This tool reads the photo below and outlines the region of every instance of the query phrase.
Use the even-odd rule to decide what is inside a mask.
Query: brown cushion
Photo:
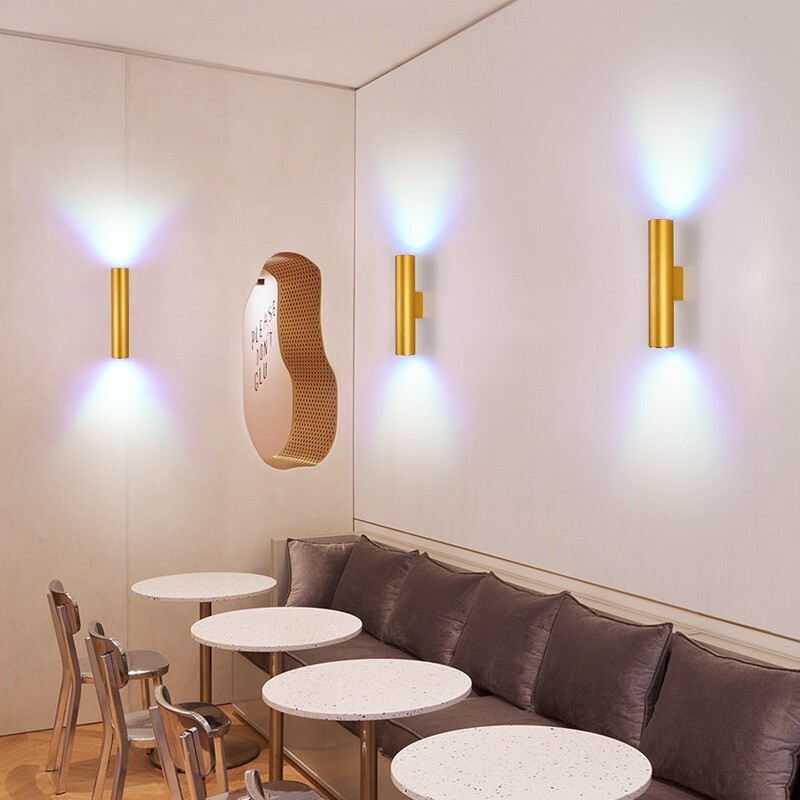
[[[637,747],[649,716],[650,704],[660,679],[672,628],[671,624],[646,626],[607,617],[581,604],[568,595],[562,603],[553,626],[540,669],[534,695],[534,706],[537,712],[559,719],[575,727],[616,738]]]
[[[753,664],[716,654],[681,635],[676,635],[663,685],[650,722],[642,738],[641,749],[651,761],[655,775],[720,800],[788,800],[796,771],[800,739],[800,672]]]
[[[356,637],[333,645],[285,653],[285,668],[289,669],[298,666],[305,666],[336,661],[371,658],[404,659],[414,659],[414,656],[401,649],[385,643],[375,638],[365,631],[361,631]]]
[[[435,562],[424,553],[412,563],[386,627],[384,640],[408,651],[427,661],[449,664],[457,643],[471,610],[477,590],[486,573],[459,573]]]
[[[524,709],[531,708],[533,689],[552,626],[564,595],[540,595],[509,585],[490,573],[479,587],[471,613],[458,642],[451,664],[469,674],[474,684]]]
[[[285,606],[306,606],[329,608],[343,571],[351,555],[355,542],[318,542],[305,540],[289,539],[287,543],[290,584],[290,589]]]
[[[419,555],[418,551],[405,552],[383,547],[362,536],[355,544],[341,577],[332,601],[332,608],[353,614],[361,619],[364,630],[378,638],[382,638],[384,630],[410,566]]]
[[[378,744],[384,754],[391,757],[408,745],[422,738],[445,732],[479,726],[504,725],[524,725],[564,727],[562,723],[520,709],[493,695],[480,697],[469,697],[452,706],[423,714],[386,721],[378,724]]]
[[[641,800],[708,800],[706,797],[674,784],[653,779],[649,787],[645,793],[640,796]]]

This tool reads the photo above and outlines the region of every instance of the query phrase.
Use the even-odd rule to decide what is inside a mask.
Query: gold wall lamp
[[[423,318],[423,293],[415,291],[415,255],[396,255],[395,262],[396,298],[395,316],[396,320],[396,354],[404,356],[415,354],[415,320]]]
[[[129,358],[129,268],[111,268],[111,317],[112,339],[112,358]]]
[[[654,219],[649,221],[649,346],[659,348],[674,347],[674,302],[684,300],[684,282],[683,267],[674,265],[674,220],[664,219]]]

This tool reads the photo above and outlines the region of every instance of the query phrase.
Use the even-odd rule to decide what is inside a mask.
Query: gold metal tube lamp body
[[[415,255],[397,255],[395,259],[396,299],[396,355],[415,355],[415,320],[423,318],[423,292],[415,292]]]
[[[668,219],[655,219],[649,221],[649,346],[659,348],[674,347],[674,301],[683,300],[683,268],[674,266],[674,222]]]
[[[112,338],[112,358],[129,358],[129,268],[111,268],[111,316]]]

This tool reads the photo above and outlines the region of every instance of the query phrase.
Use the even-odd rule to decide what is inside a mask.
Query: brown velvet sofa
[[[379,723],[379,749],[388,759],[413,741],[441,732],[480,725],[513,724],[573,727],[617,738],[641,749],[653,764],[654,781],[643,797],[647,800],[800,800],[796,779],[800,749],[800,672],[749,662],[716,653],[673,631],[671,624],[644,625],[606,616],[578,602],[570,594],[542,595],[507,583],[490,573],[462,573],[434,561],[423,553],[392,550],[363,537],[353,542],[288,541],[290,586],[285,604],[330,607],[356,614],[364,625],[358,637],[334,646],[286,654],[287,668],[335,660],[374,657],[430,660],[455,666],[471,676],[474,688],[470,697],[452,707],[423,715]],[[267,672],[263,654],[245,654],[247,659]]]

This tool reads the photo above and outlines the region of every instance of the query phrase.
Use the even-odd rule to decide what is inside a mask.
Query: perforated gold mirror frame
[[[262,457],[266,464],[277,469],[286,470],[298,467],[311,467],[317,465],[328,455],[336,436],[338,395],[335,375],[326,357],[321,328],[321,272],[314,263],[300,254],[285,252],[273,255],[264,265],[261,274],[269,273],[276,278],[278,290],[277,311],[278,342],[282,359],[291,377],[293,394],[291,427],[286,441],[280,451],[271,457]]]

